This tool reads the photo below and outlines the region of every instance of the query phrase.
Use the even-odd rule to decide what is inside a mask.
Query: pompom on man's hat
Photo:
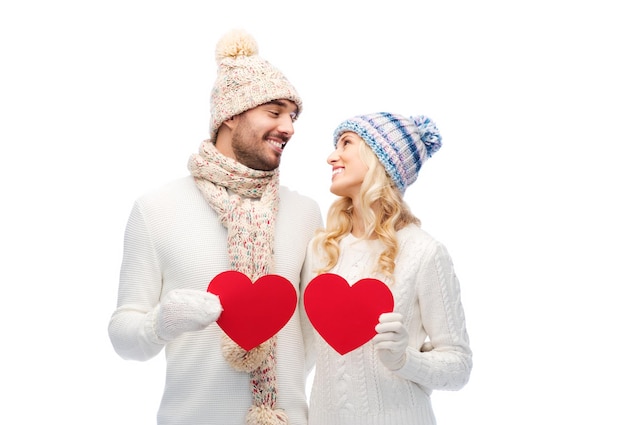
[[[216,80],[211,95],[211,124],[210,133],[213,140],[216,136],[218,128],[227,119],[260,105],[274,100],[285,99],[293,101],[298,107],[298,115],[302,110],[302,101],[294,87],[278,69],[258,55],[258,46],[255,39],[242,29],[234,29],[225,34],[218,42],[215,51],[215,58],[218,66]]]
[[[441,135],[435,124],[427,117],[422,115],[415,117],[405,117],[401,115],[384,112],[378,112],[365,115],[355,116],[344,121],[334,130],[334,145],[336,146],[341,135],[346,132],[353,132],[360,136],[376,155],[399,190],[403,194],[409,185],[415,182],[419,171],[424,162],[441,148]]]

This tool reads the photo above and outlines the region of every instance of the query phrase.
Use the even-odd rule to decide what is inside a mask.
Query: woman
[[[373,340],[343,355],[333,350],[318,334],[315,338],[316,368],[311,391],[309,425],[436,424],[430,398],[433,390],[459,390],[468,382],[472,365],[472,358],[458,283],[450,256],[444,246],[420,228],[420,221],[410,211],[403,198],[406,188],[415,181],[422,163],[442,146],[438,128],[426,117],[411,118],[389,113],[375,113],[351,118],[340,124],[334,132],[335,151],[326,160],[332,167],[331,192],[339,197],[329,209],[326,229],[315,236],[308,249],[306,282],[321,273],[332,273],[342,276],[351,285],[364,278],[376,278],[388,285],[394,297],[394,311],[380,315]]]

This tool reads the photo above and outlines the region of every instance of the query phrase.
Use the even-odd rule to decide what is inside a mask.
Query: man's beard
[[[267,149],[265,145],[267,138],[271,133],[266,133],[259,139],[246,119],[242,118],[241,122],[233,134],[231,143],[233,151],[238,162],[252,169],[264,171],[272,171],[278,168],[280,164],[280,156],[273,151],[266,155]],[[278,137],[284,139],[284,137],[279,135]]]

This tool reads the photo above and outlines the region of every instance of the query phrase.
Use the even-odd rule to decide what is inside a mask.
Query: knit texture
[[[186,333],[165,345],[153,343],[146,332],[145,317],[158,303],[160,296],[176,288],[187,288],[205,292],[213,277],[231,267],[227,249],[227,230],[219,221],[218,213],[210,207],[196,186],[192,177],[187,176],[143,196],[136,201],[129,218],[125,238],[117,308],[110,321],[109,334],[115,351],[123,358],[144,361],[156,356],[165,346],[166,373],[163,393],[157,419],[159,425],[194,425],[206,423],[225,425],[242,425],[252,402],[249,374],[235,371],[225,360],[219,343],[223,333],[215,322],[202,331]],[[274,245],[275,272],[292,282],[297,292],[301,293],[300,278],[307,244],[316,229],[323,224],[319,207],[313,200],[281,186],[279,190],[280,204],[275,224]],[[307,405],[305,389],[306,370],[304,360],[310,350],[301,343],[303,339],[300,316],[296,313],[277,335],[276,356],[276,378],[280,391],[276,404],[289,416],[289,425],[306,425]]]
[[[217,43],[215,57],[218,66],[216,79],[211,94],[211,127],[209,131],[213,140],[218,129],[225,120],[262,104],[279,99],[287,99],[292,101],[298,106],[298,115],[302,110],[302,100],[294,87],[277,68],[258,55],[259,50],[255,39],[249,34],[242,30],[232,30],[224,35]]]
[[[423,163],[441,147],[441,135],[435,124],[427,117],[422,115],[415,117],[405,117],[401,115],[383,112],[356,116],[346,120],[338,125],[334,132],[334,141],[335,147],[342,134],[349,131],[358,134],[372,149],[399,190],[403,193],[409,185],[415,182]]]
[[[228,229],[227,246],[231,269],[244,273],[254,282],[259,278],[273,272],[274,224],[279,205],[278,190],[279,170],[269,171],[253,170],[232,159],[221,154],[210,141],[206,140],[201,145],[199,153],[191,156],[188,165],[196,184],[211,207],[219,213],[220,222]],[[222,338],[224,356],[235,370],[249,372],[253,404],[246,418],[247,425],[278,425],[287,423],[287,418],[284,412],[276,409],[277,392],[275,371],[276,365],[275,349],[276,345],[276,336],[249,351],[242,349],[225,334]],[[260,351],[265,355],[258,355]]]
[[[395,302],[394,311],[402,314],[409,336],[406,365],[394,372],[389,371],[380,361],[371,341],[341,357],[318,334],[316,338],[317,359],[310,404],[309,425],[432,425],[436,423],[430,399],[433,390],[459,390],[468,381],[472,365],[472,358],[460,296],[459,284],[454,272],[452,262],[444,246],[414,224],[398,231],[400,250],[396,263],[395,282],[390,286]],[[340,274],[352,285],[362,278],[373,277],[389,283],[386,277],[373,271],[378,257],[384,246],[380,240],[361,240],[349,235],[340,242],[341,255],[337,264],[330,272]],[[320,257],[311,246],[307,255],[306,282],[320,264]],[[429,352],[419,351],[428,337],[435,348]]]

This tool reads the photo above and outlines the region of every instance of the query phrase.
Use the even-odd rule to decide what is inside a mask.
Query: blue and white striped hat
[[[422,115],[415,117],[405,117],[401,115],[384,112],[379,112],[353,117],[342,122],[334,131],[334,141],[335,147],[341,135],[346,132],[353,132],[359,135],[372,149],[401,193],[404,193],[407,187],[416,181],[418,173],[423,163],[435,153],[441,146],[441,135],[435,124],[427,117]]]

